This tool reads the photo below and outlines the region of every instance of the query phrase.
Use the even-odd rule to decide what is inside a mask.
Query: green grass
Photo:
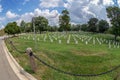
[[[74,43],[74,40],[71,36],[70,44],[66,44],[66,41],[69,35],[73,34],[72,33],[65,36],[66,37],[62,37],[59,39],[63,41],[61,42],[63,43],[59,44],[57,39],[56,41],[54,38],[52,38],[54,42],[52,44],[50,41],[48,37],[47,36],[46,42],[43,41],[45,34],[37,35],[37,39],[39,36],[40,41],[37,41],[36,49],[35,47],[35,43],[32,39],[33,35],[29,34],[20,36],[20,38],[16,37],[11,39],[14,43],[16,47],[20,50],[24,50],[28,47],[31,47],[37,56],[39,56],[42,60],[51,65],[62,70],[73,73],[78,74],[83,74],[100,73],[108,70],[120,64],[120,48],[113,48],[109,49],[107,44],[103,43],[104,44],[100,45],[98,43],[95,45],[92,44],[92,39],[88,45],[76,38],[77,39],[79,43],[77,44]],[[76,77],[63,74],[53,70],[47,67],[36,60],[37,64],[37,72],[35,73],[32,72],[30,67],[29,60],[28,56],[26,54],[22,53],[21,54],[17,52],[12,50],[9,44],[7,44],[8,47],[10,51],[18,62],[23,68],[34,76],[39,80],[113,80],[113,79],[119,72],[120,69],[106,75],[95,77]],[[76,34],[81,35],[83,35],[104,38],[108,39],[112,39],[113,36],[109,35],[98,34],[78,33]],[[63,35],[59,33],[49,33],[46,35],[56,36],[57,38],[57,35]],[[30,38],[29,40],[22,38],[26,36],[30,36]]]

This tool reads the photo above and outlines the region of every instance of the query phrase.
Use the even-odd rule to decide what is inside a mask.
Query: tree
[[[109,27],[109,23],[105,20],[100,20],[98,24],[98,29],[100,33],[104,33],[106,30],[107,32],[107,30]]]
[[[5,29],[5,33],[11,34],[14,35],[20,33],[20,28],[18,27],[16,22],[11,22],[13,23],[9,23],[6,25],[4,31]]]
[[[84,31],[88,31],[88,25],[86,24],[82,24],[81,26],[81,30]]]
[[[25,26],[26,24],[23,19],[20,24],[20,28],[21,32],[25,32]]]
[[[90,18],[90,20],[88,22],[88,31],[93,32],[97,32],[97,27],[98,19],[96,18]]]
[[[108,18],[109,18],[112,25],[112,34],[116,35],[115,36],[115,42],[118,36],[120,36],[120,8],[115,6],[111,6],[106,8]]]
[[[49,25],[48,27],[48,31],[53,32],[57,31],[58,29],[58,27],[57,26],[53,26]]]
[[[40,32],[41,34],[43,30],[44,31],[47,29],[48,25],[48,21],[45,17],[41,16],[37,16],[39,17],[34,17],[32,20],[32,25],[33,23],[36,28],[37,31],[37,28]]]
[[[78,30],[76,31],[80,31],[81,29],[81,24],[78,24],[76,25]]]
[[[70,26],[70,21],[69,12],[67,10],[63,10],[61,15],[59,17],[59,22],[60,30],[68,32],[66,31],[70,30],[71,24]]]
[[[79,31],[81,26],[80,24],[75,25],[74,23],[72,26],[71,24],[71,29],[70,27],[71,31]]]
[[[32,24],[31,22],[28,23],[26,23],[25,26],[25,32],[31,32],[32,30],[32,26],[31,28]]]

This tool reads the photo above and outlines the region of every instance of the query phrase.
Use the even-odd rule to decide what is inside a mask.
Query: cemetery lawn
[[[73,35],[71,34],[69,34],[60,38],[59,40],[61,40],[61,45],[58,41],[58,38],[56,41],[55,39],[60,35],[56,33],[50,33],[51,38],[53,39],[53,42],[50,42],[49,37],[46,38],[46,41],[43,41],[44,39],[45,34],[38,34],[36,38],[37,38],[37,42],[35,47],[34,35],[29,34],[23,35],[22,34],[19,38],[17,37],[9,39],[12,40],[17,49],[18,49],[25,52],[26,48],[31,47],[37,56],[41,58],[42,60],[51,65],[64,71],[73,73],[78,74],[97,74],[111,69],[120,64],[120,48],[113,48],[114,45],[110,45],[112,46],[112,48],[108,48],[108,44],[104,43],[101,46],[97,41],[95,42],[97,43],[93,44],[91,39],[90,43],[86,44],[80,40],[76,37],[76,39],[78,42],[78,44],[75,44],[74,37],[71,36],[70,41],[70,42],[68,45],[66,42],[69,36],[69,35]],[[37,69],[36,73],[33,73],[30,67],[28,55],[24,53],[19,53],[11,48],[10,44],[9,44],[6,42],[7,45],[9,50],[18,62],[26,71],[30,73],[39,80],[113,80],[120,71],[120,68],[113,72],[108,74],[96,77],[76,77],[63,74],[51,69],[43,64],[36,60],[37,65]],[[108,39],[108,38],[112,39],[112,36],[105,35],[93,34],[89,34],[89,36],[96,37],[100,37]],[[54,35],[55,37],[54,39],[52,36]],[[28,36],[30,36],[29,38],[28,40]],[[39,41],[38,39],[39,37]]]

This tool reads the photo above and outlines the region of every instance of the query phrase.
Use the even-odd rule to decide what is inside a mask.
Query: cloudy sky
[[[105,19],[108,20],[106,14],[106,7],[108,6],[112,6],[114,5],[119,6],[120,2],[120,0],[0,0],[0,28],[4,27],[8,22],[16,21],[19,25],[22,19],[23,20],[26,22],[30,22],[32,17],[35,16],[42,16],[46,17],[49,21],[49,24],[52,25],[57,25],[58,23],[58,19],[60,14],[63,9],[67,9],[70,13],[71,21],[71,23],[83,23],[87,22],[89,18],[94,17],[101,19]]]

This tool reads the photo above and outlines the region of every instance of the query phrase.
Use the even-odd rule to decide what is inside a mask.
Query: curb
[[[6,46],[5,42],[3,40],[2,45],[3,43],[3,48],[5,52],[5,54],[11,67],[20,80],[38,80],[35,78],[30,74],[25,71],[24,70],[17,62],[13,57]]]

